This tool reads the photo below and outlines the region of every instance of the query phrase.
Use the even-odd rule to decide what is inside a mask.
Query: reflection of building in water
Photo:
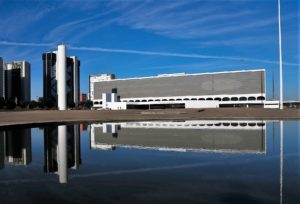
[[[5,162],[8,163],[16,165],[27,165],[32,161],[32,157],[31,136],[31,129],[23,129],[17,128],[13,130],[8,130],[4,132],[4,142]]]
[[[91,148],[96,149],[109,150],[118,147],[127,147],[134,148],[153,149],[167,151],[209,151],[259,153],[266,153],[265,122],[259,121],[197,121],[175,122],[165,122],[160,121],[156,122],[139,122],[117,123],[91,124]]]
[[[74,125],[63,126],[53,127],[46,127],[44,130],[44,149],[45,147],[44,156],[45,163],[44,167],[44,171],[48,173],[55,173],[59,174],[61,183],[67,183],[67,169],[70,168],[74,169],[78,169],[81,162],[80,141],[80,137],[79,124]]]
[[[4,136],[4,132],[0,130],[0,169],[3,169],[5,165],[4,166],[5,162],[5,154],[4,149],[5,151],[4,147],[5,143]]]

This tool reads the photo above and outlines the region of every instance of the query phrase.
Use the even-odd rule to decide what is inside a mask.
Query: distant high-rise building
[[[5,63],[4,70],[4,87],[5,93],[4,95],[6,100],[12,100],[19,104],[23,102],[27,102],[31,100],[31,84],[30,69],[30,65],[31,64],[26,61],[13,61],[15,62]]]
[[[85,93],[80,93],[80,102],[86,102],[87,100],[87,94]]]
[[[66,50],[64,45],[59,45],[58,51],[43,53],[42,57],[43,61],[43,97],[46,99],[50,99],[57,103],[59,109],[61,110],[65,109],[64,105],[68,106],[72,106],[73,102],[77,106],[79,101],[80,81],[80,62],[76,56],[66,57]]]
[[[0,97],[4,97],[4,75],[3,64],[3,60],[0,56]]]

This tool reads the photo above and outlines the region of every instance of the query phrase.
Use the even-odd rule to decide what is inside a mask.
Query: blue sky
[[[272,73],[274,69],[275,81],[275,97],[278,98],[278,72],[279,68],[278,59],[278,39],[277,0],[180,0],[143,1],[139,0],[115,1],[77,0],[56,1],[44,0],[37,1],[29,0],[0,0],[0,55],[6,62],[14,60],[26,60],[31,63],[32,91],[32,99],[42,95],[42,64],[41,53],[54,50],[56,45],[63,42],[68,46],[68,55],[77,55],[81,61],[81,92],[88,92],[88,78],[89,74],[115,73],[118,78],[155,75],[163,73],[175,73],[179,72],[194,73],[265,68],[267,72],[267,96],[272,97]],[[284,83],[284,96],[286,100],[295,99],[299,100],[300,73],[299,58],[299,14],[300,6],[298,0],[281,0]]]

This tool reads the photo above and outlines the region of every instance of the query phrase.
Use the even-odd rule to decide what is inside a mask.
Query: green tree
[[[22,102],[18,105],[20,105],[20,107],[24,109],[24,108],[28,107],[28,106],[30,102]]]
[[[74,108],[75,107],[75,103],[73,102],[69,102],[68,105],[69,108]]]
[[[85,108],[90,109],[92,107],[93,103],[93,102],[89,100],[85,102],[84,105]]]
[[[39,103],[33,100],[28,104],[28,108],[31,109],[33,109],[39,106]]]
[[[54,101],[50,99],[46,99],[45,102],[45,106],[49,109],[51,109],[56,106],[56,105]]]
[[[38,100],[38,104],[39,108],[43,109],[46,105],[46,101],[43,97],[39,97]]]
[[[6,101],[6,105],[5,103],[7,109],[15,109],[16,108],[16,104],[14,100],[12,99],[10,99]]]

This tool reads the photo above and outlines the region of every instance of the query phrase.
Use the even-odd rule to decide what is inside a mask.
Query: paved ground
[[[48,110],[50,111],[20,111],[0,112],[0,126],[24,124],[35,124],[53,122],[69,122],[92,121],[134,121],[157,120],[185,120],[218,119],[291,119],[300,119],[300,109],[286,109],[282,110],[272,109],[246,108],[221,108],[219,109],[184,109],[152,110],[151,111],[145,110],[134,110],[112,111],[103,111],[105,110],[98,111],[80,110],[58,111]]]

